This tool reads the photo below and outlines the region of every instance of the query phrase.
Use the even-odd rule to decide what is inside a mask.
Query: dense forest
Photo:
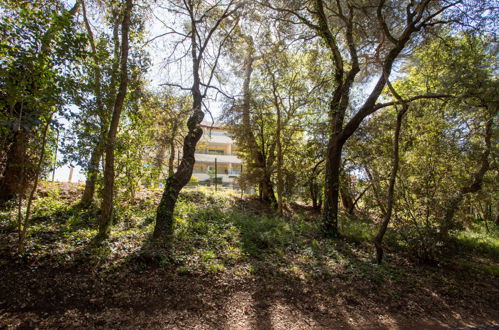
[[[0,0],[0,328],[276,328],[426,329],[468,326],[499,326],[499,220],[497,147],[499,98],[497,43],[499,5],[491,0]],[[240,166],[223,170],[233,180],[229,188],[220,177],[220,165],[208,166],[202,183],[195,175],[204,143],[213,136],[233,144],[227,155]],[[85,179],[77,183],[54,179],[57,170],[80,167]],[[225,151],[210,150],[220,159]]]

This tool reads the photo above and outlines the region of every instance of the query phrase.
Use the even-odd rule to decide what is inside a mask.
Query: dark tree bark
[[[200,64],[200,58],[197,53],[196,24],[192,17],[192,26],[193,30],[191,39],[192,45],[192,55],[194,79],[192,90],[193,105],[192,114],[187,121],[188,132],[184,139],[183,152],[182,158],[176,172],[169,176],[166,181],[165,189],[157,209],[156,218],[156,223],[153,234],[153,239],[159,241],[167,246],[171,241],[173,232],[174,210],[178,196],[181,190],[189,181],[192,175],[195,159],[195,152],[196,146],[203,133],[202,129],[200,125],[204,117],[204,113],[202,110],[202,102],[203,98],[200,88],[200,78],[199,74]]]
[[[91,49],[91,55],[93,59],[94,73],[94,82],[93,86],[96,99],[96,110],[101,122],[101,130],[97,144],[92,152],[87,171],[87,176],[84,190],[79,205],[84,208],[88,208],[93,202],[97,178],[99,171],[99,164],[104,152],[104,142],[106,137],[107,127],[107,115],[105,112],[102,89],[102,76],[99,64],[99,60],[98,56],[93,32],[89,23],[84,0],[80,0],[81,4],[84,22]]]
[[[346,211],[350,214],[354,214],[355,213],[355,209],[358,202],[367,191],[369,187],[369,185],[368,185],[363,189],[365,190],[361,191],[359,195],[354,199],[353,204],[352,204],[350,209]]]
[[[0,180],[0,207],[4,207],[7,202],[15,198],[16,194],[22,194],[23,188],[21,183],[23,182],[23,166],[26,156],[28,141],[28,134],[23,131],[16,132],[13,137],[13,142],[7,152],[6,165],[3,176]]]
[[[325,200],[323,210],[323,230],[326,237],[338,236],[338,210],[340,171],[343,147],[345,143],[356,130],[366,117],[389,104],[376,104],[390,74],[393,64],[414,33],[433,23],[433,19],[445,10],[456,3],[444,4],[432,11],[430,7],[430,0],[415,2],[411,1],[406,8],[406,16],[402,24],[401,33],[397,36],[393,35],[383,15],[385,0],[380,0],[377,5],[376,16],[383,36],[378,44],[372,47],[377,49],[376,55],[381,68],[379,77],[373,89],[360,107],[345,125],[344,121],[346,112],[350,99],[350,92],[356,77],[360,70],[357,51],[358,44],[354,36],[357,28],[354,18],[363,10],[369,10],[373,7],[360,8],[341,1],[331,2],[328,7],[323,0],[313,0],[313,8],[307,8],[307,15],[294,11],[288,7],[280,10],[294,15],[304,24],[313,30],[322,39],[329,50],[334,63],[334,79],[335,87],[330,101],[328,114],[331,128],[327,149],[326,160],[325,187]],[[345,50],[349,55],[342,54],[343,48],[338,44],[337,33],[344,33],[344,38],[346,42]],[[381,60],[378,51],[382,48],[386,49],[386,55]],[[334,26],[329,19],[333,15],[336,19]],[[313,16],[312,20],[308,19],[309,15]]]
[[[202,129],[200,125],[204,117],[204,113],[201,109],[202,103],[202,97],[199,88],[193,88],[193,113],[189,119],[187,124],[188,128],[188,133],[184,139],[183,154],[180,164],[175,173],[167,178],[165,188],[156,213],[156,223],[153,234],[153,239],[167,246],[170,244],[173,232],[173,214],[178,196],[181,190],[189,181],[192,175],[195,160],[194,155],[197,143],[200,139],[203,133]]]
[[[383,218],[381,226],[374,240],[374,244],[376,249],[376,260],[378,264],[382,263],[383,254],[383,250],[382,241],[388,227],[391,218],[393,207],[394,201],[394,197],[396,178],[399,166],[399,140],[403,118],[408,109],[408,105],[404,103],[401,110],[397,112],[396,125],[394,134],[393,151],[393,165],[390,177],[388,190],[387,197],[386,208],[386,212]]]
[[[321,206],[321,204],[320,200],[321,194],[320,187],[317,181],[317,176],[319,175],[320,171],[319,167],[323,162],[325,160],[321,159],[323,160],[318,161],[313,168],[310,174],[309,180],[309,191],[312,202],[312,206],[314,210],[320,210]]]
[[[343,184],[340,188],[341,199],[343,207],[348,214],[352,215],[354,211],[354,198],[350,189],[349,185]]]
[[[104,181],[103,198],[101,208],[101,215],[99,221],[99,232],[97,238],[99,240],[106,239],[109,235],[112,219],[114,191],[114,181],[115,177],[114,168],[114,152],[119,121],[123,106],[124,101],[126,94],[128,82],[128,65],[129,37],[130,17],[133,5],[131,0],[126,0],[121,28],[121,46],[120,69],[120,82],[118,92],[115,100],[112,117],[105,146],[105,156],[106,154],[104,173]]]
[[[318,191],[316,182],[310,182],[309,185],[309,190],[310,196],[312,203],[312,208],[315,210],[317,210],[318,206]]]
[[[79,205],[84,208],[88,208],[93,203],[98,174],[99,174],[99,165],[104,154],[107,134],[108,134],[109,118],[116,96],[117,74],[120,62],[120,52],[119,29],[120,25],[116,17],[113,29],[114,49],[112,73],[109,89],[111,90],[108,101],[105,103],[102,85],[102,75],[100,67],[100,59],[98,58],[94,35],[87,17],[85,2],[80,0],[82,7],[84,22],[91,49],[91,53],[94,63],[94,92],[96,99],[96,109],[100,122],[101,127],[97,142],[91,156],[88,166],[85,187]]]
[[[359,64],[353,34],[353,7],[349,7],[349,16],[339,13],[341,19],[345,21],[346,28],[345,33],[351,59],[351,68],[346,74],[343,67],[343,60],[334,36],[329,28],[322,0],[315,0],[318,20],[318,29],[332,52],[336,67],[335,79],[337,83],[337,87],[333,94],[332,100],[330,104],[330,115],[332,126],[332,133],[329,140],[326,165],[325,202],[323,214],[324,230],[326,236],[338,236],[338,215],[339,179],[342,149],[345,143],[353,134],[365,118],[376,111],[386,106],[388,104],[376,104],[381,93],[391,72],[393,64],[405,46],[411,38],[412,34],[418,31],[435,16],[431,14],[424,18],[424,14],[427,9],[428,1],[422,2],[411,10],[412,4],[407,9],[407,23],[399,38],[394,38],[385,27],[386,23],[380,14],[383,7],[384,1],[380,1],[378,8],[378,17],[383,29],[385,36],[389,38],[393,44],[381,64],[382,72],[375,86],[363,104],[350,120],[343,126],[344,118],[349,101],[349,94],[356,76],[359,71]]]
[[[173,133],[170,137],[169,142],[169,146],[170,152],[168,162],[168,176],[169,176],[173,175],[174,171],[174,163],[176,150],[175,145],[175,136],[177,133],[178,127],[178,123],[175,121],[173,124],[172,133]]]
[[[274,193],[273,184],[271,180],[271,175],[268,173],[267,164],[264,153],[259,147],[256,141],[256,138],[251,128],[251,92],[250,85],[253,68],[253,64],[256,58],[254,54],[255,51],[252,38],[248,36],[248,55],[244,63],[245,78],[243,84],[242,124],[244,140],[251,152],[255,167],[258,168],[261,175],[259,185],[260,200],[265,202],[271,205],[275,205],[277,201]]]
[[[282,171],[283,164],[282,141],[281,134],[282,130],[281,109],[278,98],[276,92],[277,86],[274,75],[272,77],[273,87],[274,105],[276,109],[277,113],[277,127],[276,131],[277,159],[277,191],[278,213],[282,215],[283,213],[283,196],[282,196],[284,188],[283,175],[283,169]]]
[[[260,199],[267,204],[274,206],[277,204],[277,200],[275,196],[274,187],[269,173],[265,173],[262,180],[261,181],[260,185],[261,193]]]
[[[490,166],[489,162],[489,158],[492,148],[492,143],[491,143],[493,132],[493,117],[488,119],[485,129],[484,141],[485,143],[485,149],[481,157],[481,166],[474,174],[470,184],[464,186],[448,201],[440,227],[440,235],[443,241],[448,239],[449,232],[453,227],[453,221],[454,215],[459,206],[459,205],[467,194],[478,192],[482,188],[483,179]],[[495,113],[497,113],[496,109]]]
[[[200,74],[202,60],[204,52],[213,34],[219,27],[223,20],[230,16],[234,11],[231,7],[233,2],[231,1],[225,8],[225,10],[208,32],[206,38],[202,41],[198,29],[198,20],[196,19],[194,9],[191,2],[183,2],[190,17],[191,30],[190,34],[193,81],[191,92],[193,104],[192,109],[192,113],[187,122],[188,131],[184,139],[182,159],[175,173],[167,178],[164,191],[156,212],[156,222],[153,234],[153,240],[161,246],[168,248],[171,244],[174,226],[174,210],[180,191],[189,181],[192,175],[195,162],[195,152],[196,146],[202,135],[203,131],[200,125],[204,117],[204,113],[202,109],[203,100],[206,95],[206,90],[202,94],[201,89],[202,84]],[[219,55],[223,43],[219,45]],[[218,57],[215,63],[215,68],[218,61]]]
[[[83,193],[79,204],[83,208],[87,208],[91,206],[94,199],[95,191],[99,169],[100,162],[104,152],[103,143],[100,143],[93,152],[92,152],[87,171],[87,176]]]
[[[12,135],[11,140],[12,142],[7,152],[6,162],[2,177],[0,180],[0,207],[4,207],[6,202],[13,199],[18,194],[23,194],[25,189],[24,185],[29,183],[25,175],[27,171],[23,171],[24,163],[27,159],[28,144],[30,135],[29,131],[22,128],[20,123],[20,130]],[[54,24],[48,28],[41,41],[41,47],[38,55],[41,59],[51,50],[50,46],[56,35],[58,26]],[[31,113],[33,109],[29,109],[23,106],[23,101],[14,105],[14,109],[20,121]],[[70,18],[76,14],[80,6],[80,1],[76,1],[72,8],[67,12]],[[37,91],[36,83],[27,92],[29,93]]]

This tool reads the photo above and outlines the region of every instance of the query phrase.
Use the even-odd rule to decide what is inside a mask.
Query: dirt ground
[[[0,227],[0,329],[138,329],[338,329],[433,329],[475,327],[482,329],[499,329],[499,285],[496,275],[460,268],[457,263],[435,266],[418,265],[401,258],[389,258],[387,271],[398,272],[392,277],[374,275],[377,266],[369,262],[358,262],[352,267],[326,277],[301,278],[277,271],[262,260],[252,260],[254,270],[251,275],[241,275],[229,269],[214,274],[204,273],[182,273],[176,265],[153,264],[139,258],[130,258],[134,253],[119,257],[122,262],[105,271],[99,270],[84,244],[72,254],[58,251],[57,247],[63,234],[57,231],[38,232],[36,236],[53,249],[49,254],[17,256],[13,249],[16,239],[16,233]],[[71,199],[75,192],[69,191],[60,195]]]
[[[432,329],[499,324],[499,309],[497,283],[479,283],[473,280],[462,284],[477,286],[473,289],[485,294],[474,297],[441,291],[436,282],[434,290],[416,284],[401,291],[401,296],[387,295],[382,292],[386,287],[360,281],[353,285],[348,279],[333,278],[321,281],[301,281],[258,274],[255,278],[245,279],[228,274],[204,276],[178,275],[159,267],[139,265],[104,277],[86,267],[83,261],[75,260],[71,263],[51,265],[38,261],[34,263],[12,260],[6,264],[5,257],[1,269],[2,279],[0,283],[0,327],[10,329],[43,328],[93,328],[108,329],[139,328],[158,329],[162,328],[191,329]]]

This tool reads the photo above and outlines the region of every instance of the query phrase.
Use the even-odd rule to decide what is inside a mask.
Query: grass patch
[[[371,242],[377,230],[376,224],[340,216],[339,225],[343,238],[331,240],[322,237],[319,217],[310,217],[298,212],[290,219],[264,211],[255,200],[242,201],[229,192],[202,189],[183,192],[180,196],[175,211],[175,234],[172,249],[167,257],[161,257],[159,264],[163,268],[173,270],[179,274],[213,274],[223,272],[231,272],[237,276],[250,277],[266,274],[270,276],[279,275],[303,279],[330,278],[336,276],[346,279],[358,277],[366,278],[373,283],[383,283],[387,280],[398,281],[406,275],[401,269],[387,265],[379,266],[373,264],[373,250]],[[97,233],[97,221],[100,211],[95,208],[83,210],[60,201],[57,192],[48,192],[43,197],[36,199],[33,222],[30,228],[27,252],[37,256],[54,256],[60,263],[84,256],[91,266],[107,272],[126,264],[146,249],[154,226],[155,205],[142,203],[122,203],[115,208],[115,217],[110,237],[105,248],[92,246],[92,241]],[[497,261],[499,256],[499,236],[495,226],[490,233],[479,227],[457,234],[456,244],[464,251]],[[389,231],[385,240],[387,250],[400,251],[400,240],[393,231]],[[485,263],[481,266],[483,272],[497,276],[498,267]],[[2,221],[12,222],[13,212],[1,213]],[[153,200],[161,191],[148,191]],[[397,257],[395,253],[389,252],[391,257]]]
[[[455,236],[455,242],[461,251],[472,255],[486,257],[491,259],[495,262],[499,262],[499,229],[497,225],[490,225],[488,232],[484,225],[474,225],[470,228],[460,232]]]

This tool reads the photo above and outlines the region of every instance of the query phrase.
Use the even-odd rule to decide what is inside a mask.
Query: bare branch
[[[377,8],[377,17],[378,21],[382,28],[384,34],[392,43],[396,44],[398,41],[390,32],[382,13],[382,9],[384,5],[385,1],[386,0],[380,0],[379,4]]]
[[[394,101],[385,103],[379,103],[374,106],[372,111],[370,112],[372,113],[382,108],[384,108],[390,106],[413,102],[414,101],[424,99],[442,99],[452,97],[451,95],[443,94],[427,94],[425,95],[420,95],[409,98],[405,100]]]
[[[208,89],[210,88],[214,89],[219,93],[223,95],[227,98],[232,100],[236,99],[234,97],[227,94],[217,87],[212,85],[208,85],[203,83],[200,83],[200,85]]]
[[[172,83],[162,83],[164,84],[160,84],[160,86],[167,86],[179,88],[179,89],[189,91],[191,90],[191,88],[187,88],[182,86],[178,84]]]

